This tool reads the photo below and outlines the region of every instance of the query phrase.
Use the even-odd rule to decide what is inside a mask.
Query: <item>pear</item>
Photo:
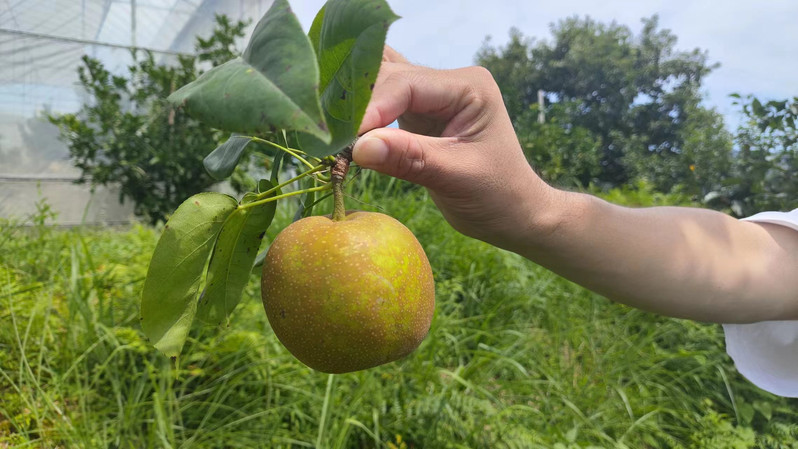
[[[322,216],[307,217],[288,226],[273,240],[264,262],[261,294],[268,319],[278,339],[296,358],[313,369],[327,373],[341,373],[362,370],[400,359],[417,348],[428,332],[434,311],[434,282],[430,264],[421,246],[409,229],[387,214],[353,211],[336,220]]]

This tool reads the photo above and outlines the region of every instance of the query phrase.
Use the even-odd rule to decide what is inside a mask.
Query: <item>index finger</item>
[[[404,63],[408,63],[407,59],[393,48],[385,44],[382,61],[385,62]]]
[[[436,70],[404,63],[383,62],[371,98],[360,127],[360,134],[372,129],[389,125],[405,113],[419,114],[438,120],[449,120],[460,110],[469,97],[469,92],[473,90],[473,84],[464,69],[448,70]]]

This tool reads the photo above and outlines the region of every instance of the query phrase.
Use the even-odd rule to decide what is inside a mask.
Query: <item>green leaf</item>
[[[762,401],[757,401],[753,403],[753,408],[761,414],[766,420],[770,421],[772,417],[773,411],[772,405],[768,402]]]
[[[216,193],[201,193],[191,197],[182,203],[168,221],[154,251],[143,287],[141,307],[141,323],[143,331],[155,347],[170,357],[176,357],[180,352],[190,329],[195,315],[200,284],[212,250],[224,222],[237,207],[237,201],[230,196]]]
[[[299,206],[292,221],[295,222],[310,215],[312,212],[313,207],[316,203],[315,192],[310,191],[303,194],[299,197]],[[307,189],[315,187],[315,181],[311,176],[301,181],[301,185],[303,189]]]
[[[766,115],[766,112],[763,106],[760,101],[756,98],[754,98],[751,104],[753,111],[756,116],[761,117]]]
[[[197,309],[197,319],[209,324],[221,325],[238,304],[247,283],[262,240],[275,214],[276,200],[250,208],[239,208],[232,213],[220,232],[208,270],[206,285]],[[247,193],[242,201],[242,206],[258,199],[255,193]],[[262,187],[269,181],[261,180],[258,186]]]
[[[319,73],[315,55],[310,42],[286,0],[275,0],[271,7],[257,25],[247,48],[242,56],[215,67],[169,96],[169,101],[177,105],[183,105],[191,115],[213,127],[229,131],[247,134],[272,131],[276,129],[296,130],[312,135],[321,142],[330,142],[330,137],[321,109],[318,92]]]
[[[299,207],[295,213],[292,221],[295,222],[310,215],[312,212],[312,204],[314,204],[315,192],[310,192],[303,194],[300,198],[299,203]]]
[[[252,270],[252,274],[259,274],[261,270],[270,246],[270,245],[258,254],[253,263]]]
[[[279,184],[278,175],[283,161],[286,157],[287,153],[280,152],[275,158],[270,180],[263,179],[259,181],[258,188],[258,192],[262,193]],[[268,251],[270,244],[265,249],[258,254],[253,262],[252,271],[253,274],[259,274]],[[281,194],[281,189],[274,191],[274,195],[277,195]]]
[[[262,189],[262,186],[259,184],[258,188],[260,193],[267,190],[273,186],[279,184],[279,175],[282,168],[283,163],[287,154],[284,152],[280,152],[273,160],[272,170],[270,176],[270,182],[266,185],[266,189]]]
[[[231,176],[241,157],[246,146],[251,142],[251,138],[247,136],[243,136],[234,132],[227,141],[218,147],[203,160],[203,164],[207,171],[214,179],[221,180],[225,179]]]
[[[391,23],[398,19],[384,0],[330,0],[314,19],[309,35],[319,61],[320,75],[321,102],[327,124],[332,135],[332,142],[325,142],[308,135],[299,135],[300,147],[313,156],[320,157],[335,154],[352,142],[356,136],[371,95],[381,63],[386,34]]]
[[[271,189],[275,186],[275,184],[269,180],[265,179],[261,179],[258,183],[258,187],[257,189],[258,193],[263,193]]]
[[[753,419],[755,413],[755,409],[751,404],[747,403],[738,404],[738,410],[739,418],[741,422],[739,423],[745,426],[749,425]]]

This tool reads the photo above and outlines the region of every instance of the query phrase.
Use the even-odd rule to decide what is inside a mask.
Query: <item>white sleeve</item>
[[[774,394],[789,397],[798,397],[798,321],[767,321],[749,324],[723,324],[727,352],[733,360],[739,372],[758,387]],[[798,230],[798,208],[790,212],[764,212],[743,220],[749,221],[776,224]]]

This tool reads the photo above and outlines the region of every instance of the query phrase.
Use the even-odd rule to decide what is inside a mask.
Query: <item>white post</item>
[[[537,93],[538,95],[538,105],[539,109],[538,118],[538,123],[542,125],[545,121],[545,102],[544,91],[539,89]]]

